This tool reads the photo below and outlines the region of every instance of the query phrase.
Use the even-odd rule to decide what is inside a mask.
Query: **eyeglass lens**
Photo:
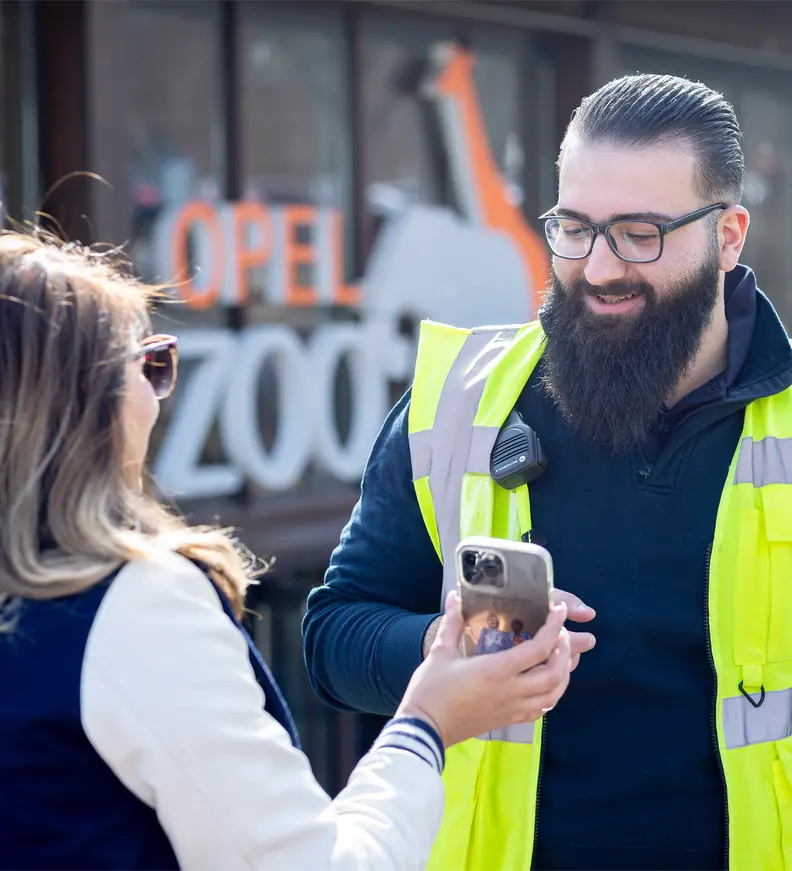
[[[163,347],[146,350],[143,356],[143,373],[151,385],[157,398],[166,398],[173,389],[175,378],[175,349],[169,345]]]
[[[661,233],[654,224],[638,221],[613,222],[608,231],[611,242],[620,256],[632,262],[646,262],[654,260],[660,255],[662,241]],[[594,231],[590,226],[577,220],[564,218],[553,218],[545,222],[545,230],[548,242],[553,253],[559,257],[573,259],[583,259],[589,256],[593,247]]]

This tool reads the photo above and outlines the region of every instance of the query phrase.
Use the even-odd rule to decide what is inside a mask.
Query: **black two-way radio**
[[[521,525],[523,529],[522,540],[539,544],[544,543],[532,528],[531,523],[527,486],[545,472],[549,464],[541,442],[535,432],[523,419],[516,409],[511,412],[498,433],[490,457],[490,475],[497,484],[505,489],[516,491],[517,502]]]
[[[534,430],[525,422],[519,412],[515,409],[509,415],[496,438],[490,458],[490,475],[498,484],[506,489],[513,490],[522,485],[527,485],[544,473],[548,466],[548,461],[540,441]]]

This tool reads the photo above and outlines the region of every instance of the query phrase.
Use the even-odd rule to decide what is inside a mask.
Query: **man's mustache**
[[[654,294],[654,289],[652,285],[646,282],[634,282],[622,281],[612,282],[605,285],[593,285],[583,278],[579,278],[567,283],[558,282],[566,294],[580,298],[585,295],[606,297],[613,296],[642,295],[652,298]]]

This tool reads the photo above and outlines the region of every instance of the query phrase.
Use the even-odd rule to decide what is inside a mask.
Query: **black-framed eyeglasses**
[[[176,384],[178,368],[178,338],[171,335],[161,334],[151,336],[144,340],[141,346],[132,356],[133,360],[143,359],[143,374],[151,385],[157,399],[162,400],[171,395]]]
[[[568,217],[547,213],[538,219],[543,222],[546,241],[553,255],[563,259],[582,260],[590,256],[597,236],[603,233],[614,254],[624,261],[632,263],[654,263],[662,256],[665,236],[675,230],[694,222],[719,209],[727,209],[728,204],[718,203],[695,210],[674,220],[664,222],[648,220],[616,220],[601,225],[575,217]]]

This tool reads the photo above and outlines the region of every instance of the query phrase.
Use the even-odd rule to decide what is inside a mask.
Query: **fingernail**
[[[591,650],[596,644],[596,639],[593,635],[589,637],[588,651],[589,650]]]

